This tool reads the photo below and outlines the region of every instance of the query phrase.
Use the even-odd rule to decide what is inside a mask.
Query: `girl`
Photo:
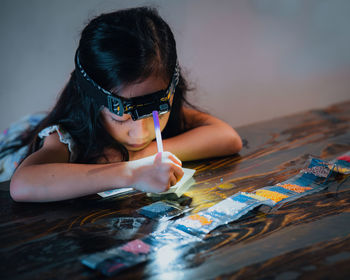
[[[57,103],[50,113],[28,134],[22,137],[22,144],[29,147],[27,155],[13,174],[10,185],[11,196],[16,201],[42,202],[69,199],[117,188],[132,186],[136,189],[147,192],[163,192],[173,185],[183,176],[181,161],[192,160],[238,153],[242,146],[240,137],[229,125],[207,114],[200,112],[189,105],[185,98],[187,85],[178,65],[175,39],[169,27],[158,14],[156,10],[145,7],[141,7],[104,14],[92,20],[83,30],[75,58],[75,68]],[[167,152],[157,154],[153,121],[151,114],[154,109],[160,113],[160,126],[163,131],[164,148]]]

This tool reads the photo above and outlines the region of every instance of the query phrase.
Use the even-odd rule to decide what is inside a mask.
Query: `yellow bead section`
[[[288,198],[288,196],[277,192],[266,190],[257,190],[255,193],[260,196],[265,197],[272,200],[276,202],[278,202],[286,198]]]
[[[193,215],[187,217],[192,220],[196,220],[200,222],[202,226],[203,225],[208,225],[212,223],[212,220],[209,220],[206,218],[197,214]]]
[[[328,165],[328,168],[334,171],[339,173],[346,174],[350,173],[350,169],[348,168],[339,166],[335,164],[331,165]]]
[[[262,201],[266,200],[266,197],[263,197],[259,195],[251,193],[243,192],[242,193],[242,194],[248,197],[250,197],[260,201]]]
[[[313,189],[310,187],[303,187],[298,185],[292,184],[278,184],[276,185],[284,188],[288,190],[290,190],[298,193],[302,193],[306,191],[307,190]]]

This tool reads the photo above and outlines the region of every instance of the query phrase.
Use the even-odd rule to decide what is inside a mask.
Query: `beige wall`
[[[88,20],[102,12],[144,4],[150,4],[158,7],[161,15],[166,19],[173,29],[177,41],[180,64],[188,71],[188,78],[192,80],[197,89],[192,99],[198,105],[229,122],[233,127],[324,106],[350,99],[350,16],[350,1],[329,0],[259,1],[242,0],[238,1],[188,1],[180,0],[174,1],[50,0],[2,0],[0,15],[0,113],[0,130],[5,129],[8,124],[27,114],[34,112],[46,110],[51,107],[73,68],[73,58],[80,31]]]

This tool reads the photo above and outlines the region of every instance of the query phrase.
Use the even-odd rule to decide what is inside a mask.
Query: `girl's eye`
[[[117,123],[124,123],[128,120],[126,119],[118,119],[112,118],[112,122],[113,121]]]
[[[125,116],[125,115],[121,117],[119,118],[121,119],[114,118],[116,117],[111,117],[111,119],[115,122],[119,123],[123,123],[129,120],[130,118],[130,116],[129,115]]]
[[[125,121],[123,120],[119,120],[112,118],[112,121],[119,123],[121,123]]]

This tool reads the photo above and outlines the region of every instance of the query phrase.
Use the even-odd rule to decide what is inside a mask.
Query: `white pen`
[[[154,124],[155,129],[156,139],[158,151],[158,153],[161,152],[163,152],[163,147],[161,133],[160,126],[159,122],[158,111],[154,111],[152,112],[153,116]]]

